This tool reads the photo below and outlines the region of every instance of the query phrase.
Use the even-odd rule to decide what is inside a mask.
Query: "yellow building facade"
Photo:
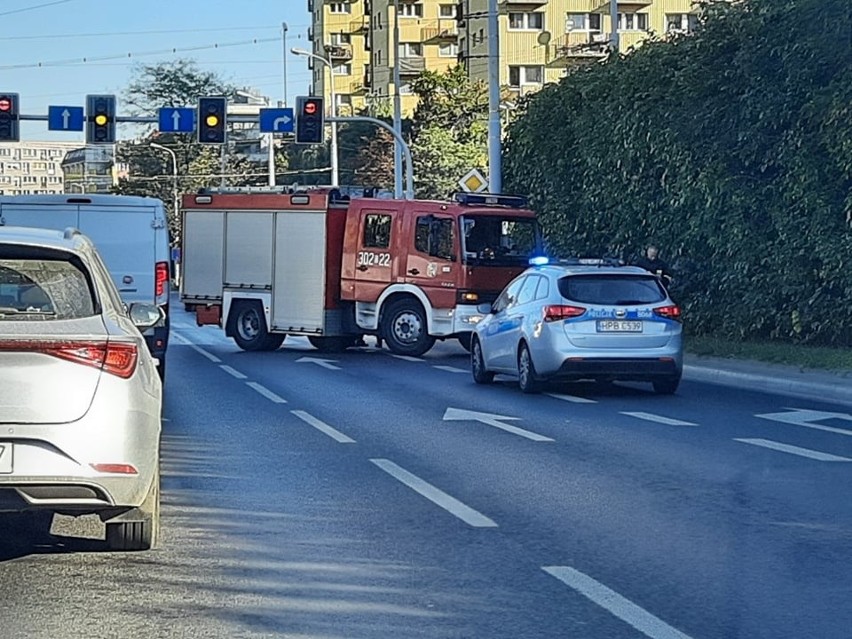
[[[331,104],[330,77],[333,81],[338,114],[348,115],[364,107],[369,99],[386,103],[389,109],[394,93],[393,70],[398,56],[400,72],[400,92],[403,115],[411,115],[417,103],[410,84],[424,70],[442,71],[461,63],[472,79],[488,82],[488,0],[399,0],[399,48],[394,50],[394,0],[308,0],[313,25],[310,34],[314,53],[331,61],[331,67],[311,59],[314,92]],[[563,77],[570,67],[602,58],[613,29],[610,0],[498,0],[500,85],[506,98],[529,93]],[[694,0],[619,0],[617,26],[621,51],[626,52],[654,35],[662,36],[673,31],[688,32],[695,28],[698,18]]]

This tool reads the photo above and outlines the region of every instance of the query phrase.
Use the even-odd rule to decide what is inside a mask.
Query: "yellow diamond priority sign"
[[[476,169],[474,168],[467,173],[458,183],[459,185],[464,191],[469,192],[477,193],[485,191],[488,187],[488,182],[484,176]]]

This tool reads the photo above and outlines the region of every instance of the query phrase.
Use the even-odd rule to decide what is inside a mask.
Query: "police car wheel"
[[[478,384],[488,384],[494,381],[495,373],[487,370],[482,351],[482,346],[478,339],[474,339],[471,346],[471,364],[473,379]]]

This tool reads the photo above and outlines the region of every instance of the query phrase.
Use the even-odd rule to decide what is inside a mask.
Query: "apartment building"
[[[610,0],[499,0],[500,83],[508,97],[538,90],[543,84],[558,81],[570,67],[595,61],[604,55],[613,29]],[[620,51],[627,51],[655,34],[661,35],[675,31],[691,31],[697,24],[696,4],[691,0],[618,0],[617,24]],[[488,81],[488,24],[487,15],[489,0],[461,0],[460,11],[459,59],[465,66],[471,78]]]
[[[3,143],[0,147],[0,195],[21,195],[62,193],[64,189],[62,163],[66,153],[78,147],[77,142],[53,142],[24,141],[15,143]]]

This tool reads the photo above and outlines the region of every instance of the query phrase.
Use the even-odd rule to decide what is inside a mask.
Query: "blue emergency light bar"
[[[505,195],[482,193],[472,193],[462,192],[455,194],[455,201],[461,205],[470,206],[501,206],[511,208],[528,208],[528,200],[525,196]]]

